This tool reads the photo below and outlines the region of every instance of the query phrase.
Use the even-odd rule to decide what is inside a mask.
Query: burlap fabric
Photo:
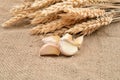
[[[78,54],[72,57],[66,57],[62,56],[58,57],[40,57],[39,55],[39,51],[40,47],[42,44],[40,40],[42,36],[33,36],[29,35],[29,29],[31,28],[28,28],[22,25],[22,26],[17,28],[17,27],[9,29],[5,29],[0,26],[0,80],[120,80],[120,23],[115,23],[105,27],[101,28],[100,30],[92,34],[91,36],[85,37],[84,43],[81,49],[78,53]],[[19,0],[0,0],[0,24],[2,23],[11,17],[10,12],[9,14],[9,9],[13,6],[21,3],[21,1]]]

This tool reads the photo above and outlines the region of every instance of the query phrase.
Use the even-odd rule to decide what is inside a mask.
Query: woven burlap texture
[[[42,36],[33,36],[29,35],[29,28],[23,25],[18,26],[14,28],[6,29],[5,29],[0,26],[0,80],[120,80],[120,23],[115,23],[105,27],[104,27],[100,29],[91,35],[90,36],[86,36],[82,47],[78,54],[72,57],[66,57],[62,56],[58,57],[40,57],[39,54],[39,50],[42,45],[42,44],[41,40]],[[9,12],[10,8],[11,8],[15,5],[19,4],[23,1],[21,0],[0,0],[0,24],[9,19],[11,16]]]

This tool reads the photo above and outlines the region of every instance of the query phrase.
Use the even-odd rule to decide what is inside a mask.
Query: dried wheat
[[[63,0],[39,0],[35,1],[35,2],[31,4],[31,2],[27,2],[27,4],[20,6],[17,8],[13,8],[11,11],[11,13],[16,14],[23,12],[26,12],[24,11],[28,12],[33,11],[33,12],[37,10],[42,8],[47,7],[55,3],[62,1]]]
[[[62,2],[62,0],[41,0],[39,1],[35,1],[37,2],[33,3],[31,7],[34,9],[38,9],[49,6],[55,3]]]
[[[37,19],[33,20],[33,23],[37,21],[38,24],[40,22],[38,20],[42,21],[40,19],[42,15],[43,18],[44,14],[46,18],[48,16],[46,15],[51,15],[57,13],[58,13],[64,10],[64,8],[69,7],[67,6],[71,7],[78,6],[76,7],[82,6],[80,5],[86,1],[87,0],[83,0],[79,1],[81,0],[77,1],[69,0],[65,1],[65,0],[63,2],[54,4],[54,5],[49,6],[51,7],[46,8],[41,11],[41,10],[29,15],[30,19],[31,18],[37,17],[35,18]]]
[[[102,16],[105,14],[105,10],[95,9],[91,8],[93,9],[89,8],[68,8],[64,9],[64,12],[68,13],[66,14],[61,15],[62,19],[65,20],[80,20],[88,18],[93,18],[97,17]]]
[[[53,15],[49,15],[45,17],[43,17],[39,18],[41,17],[37,18],[37,17],[31,21],[31,24],[36,24],[40,23],[43,24],[47,22],[50,22],[59,18],[60,17],[56,14],[51,14]]]
[[[58,3],[54,5],[49,6],[51,7],[46,8],[41,11],[41,10],[37,12],[32,14],[31,16],[30,14],[30,18],[34,18],[31,23],[34,24],[43,23],[47,22],[49,15],[51,15],[56,16],[58,12],[59,13],[62,12],[64,9],[65,8],[69,6],[70,7],[69,10],[65,10],[70,12],[71,10],[73,13],[72,8],[73,7],[79,7],[85,4],[87,2],[85,1],[89,1],[87,0],[68,0],[61,3]],[[103,10],[99,11],[101,10],[96,10],[93,11],[92,9],[91,13],[88,14],[88,15],[93,16],[98,16],[96,14],[101,15],[103,14],[101,13],[105,13],[104,12]],[[91,9],[80,9],[82,10],[78,10],[82,12],[83,10],[85,12],[89,10],[90,13],[90,10]],[[97,13],[92,15],[92,13],[94,13],[96,11]],[[52,20],[52,18],[56,19],[53,17],[51,17],[50,20]],[[79,9],[75,10],[78,12],[77,10]]]
[[[26,18],[26,14],[19,14],[15,16],[10,19],[2,24],[3,27],[9,27],[15,24],[20,21],[21,21]]]
[[[35,18],[31,21],[31,24],[38,24],[38,23],[44,23],[55,19],[55,18],[54,16],[58,16],[58,13],[61,13],[64,10],[64,8],[68,7],[68,5],[65,5],[63,3],[58,3],[42,10],[33,15],[35,15]],[[52,16],[50,17],[50,16]],[[47,21],[47,20],[49,20]],[[57,18],[57,17],[56,18]]]
[[[112,21],[112,16],[108,16],[106,17],[102,17],[98,18],[95,20],[91,20],[87,22],[83,22],[82,24],[77,24],[67,31],[66,32],[71,34],[75,34],[79,33],[83,35],[89,35],[90,34],[102,26],[104,26],[110,24]]]
[[[100,4],[107,3],[111,2],[108,0],[67,0],[68,2],[72,2],[73,7],[82,7],[91,5],[96,4]]]
[[[33,28],[31,31],[32,34],[45,34],[50,32],[54,32],[54,31],[62,28],[65,27],[69,28],[69,25],[72,25],[78,22],[81,22],[79,20],[77,21],[70,21],[72,22],[63,21],[62,19],[58,19],[56,20],[55,20],[49,23],[45,23],[47,24],[40,26],[42,25],[38,25],[38,26]]]
[[[53,21],[49,23],[47,23],[44,25],[39,25],[36,27],[35,27],[31,30],[31,34],[44,34],[55,31],[55,30],[60,29],[65,25],[63,23],[62,25],[62,20],[60,19]]]
[[[107,3],[111,3],[111,1],[109,0],[86,0],[89,2],[87,3],[96,4],[100,4]]]
[[[78,4],[79,6],[78,1],[66,0],[61,0],[64,2],[53,4],[55,5],[52,5],[49,7],[45,9],[47,13],[47,9],[48,11],[49,9],[52,10],[56,8],[60,8],[60,10],[62,6],[74,6],[74,5],[78,6]],[[36,15],[40,15],[38,14],[42,12],[40,11],[42,10],[38,11],[33,15],[35,16]],[[81,1],[83,2],[85,0]]]

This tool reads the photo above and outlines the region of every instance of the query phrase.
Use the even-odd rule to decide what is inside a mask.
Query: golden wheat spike
[[[75,20],[80,20],[88,18],[93,18],[97,17],[102,16],[106,13],[105,10],[95,9],[91,8],[93,9],[89,8],[65,8],[67,9],[63,9],[65,10],[63,11],[67,13],[65,14],[60,15],[64,21]]]
[[[65,9],[63,8],[70,7],[69,10],[70,11],[71,10],[72,12],[72,9],[75,10],[71,7],[79,7],[85,5],[85,2],[86,4],[88,0],[68,0],[66,1],[61,2],[63,3],[58,3],[54,5],[52,5],[49,7],[42,10],[38,11],[37,12],[32,14],[33,15],[28,16],[31,18],[35,18],[31,21],[31,25],[32,24],[44,23],[47,22],[49,15],[51,15],[56,16],[58,12],[59,14],[61,12]],[[100,13],[100,9],[99,12],[96,14],[101,15],[103,11],[102,12],[102,9]],[[53,20],[56,18],[53,17],[52,17],[49,19],[52,20],[52,19],[53,18]],[[88,9],[85,10],[84,8],[84,11],[88,10],[87,11],[89,10],[89,12],[91,11]],[[97,9],[96,12],[98,11]],[[92,15],[91,13],[91,17]],[[92,13],[92,11],[91,12]]]
[[[49,23],[48,23],[41,25],[41,24],[36,27],[35,27],[31,30],[31,34],[35,35],[38,34],[45,34],[51,32],[55,32],[53,31],[58,30],[64,27],[69,28],[69,25],[72,25],[76,23],[81,21],[82,20],[78,21],[80,20],[76,21],[67,22],[66,20],[66,22],[61,19],[57,19],[57,20],[52,21]]]
[[[68,5],[64,5],[64,3],[58,3],[56,4],[51,6],[40,11],[33,15],[36,16],[31,22],[31,24],[35,24],[48,22],[53,20],[58,17],[55,16],[58,16],[58,13],[63,13],[61,12],[65,9],[64,8],[68,7]]]
[[[44,10],[39,10],[34,13],[29,15],[30,18],[33,18],[37,16],[38,18],[38,16],[41,17],[41,15],[47,14],[46,15],[49,13],[58,11],[59,8],[61,12],[61,7],[65,5],[63,1],[62,3],[57,3],[48,7],[43,9]],[[55,9],[55,10],[54,11],[54,9]],[[45,12],[46,12],[46,13],[45,14]]]
[[[83,5],[86,1],[87,0],[81,0],[77,1],[69,0],[65,1],[65,0],[63,2],[54,4],[55,5],[52,5],[49,7],[42,10],[41,10],[29,15],[30,18],[36,18],[32,21],[33,25],[34,23],[37,24],[43,22],[41,20],[41,16],[42,18],[45,17],[46,19],[47,16],[56,14],[57,13],[61,12],[65,9],[63,8],[70,7],[79,7]],[[51,18],[52,18],[52,17],[51,16]]]
[[[43,9],[46,13],[48,10],[50,11],[50,10],[53,10],[57,8],[60,8],[60,11],[62,6],[66,6],[66,5],[73,6],[73,4],[74,2],[73,1],[66,1],[66,0],[62,0],[63,2],[60,3],[56,3],[56,4],[50,6],[51,7],[45,8],[45,10]],[[36,16],[36,15],[39,15],[41,13],[41,10],[34,13],[33,14],[32,16]],[[78,4],[75,4],[78,5]],[[51,9],[49,10],[49,9]]]
[[[47,23],[43,25],[39,25],[36,27],[35,27],[31,30],[31,34],[34,34],[32,35],[37,34],[44,34],[55,31],[55,30],[60,29],[65,25],[63,24],[61,19],[59,19],[54,21],[53,21],[49,23]]]
[[[20,21],[21,21],[26,18],[26,14],[19,14],[15,16],[10,19],[2,24],[3,27],[9,27],[15,24]]]
[[[26,11],[27,12],[32,11],[30,10],[35,11],[39,9],[47,7],[55,3],[63,1],[61,0],[38,0],[36,1],[35,2],[31,4],[31,2],[24,3],[27,5],[23,5],[16,8],[13,8],[11,11],[11,13],[16,14],[21,13]],[[28,6],[28,4],[29,4],[29,5]]]
[[[62,0],[42,0],[38,1],[35,1],[37,2],[33,3],[31,7],[34,9],[39,9],[40,8],[47,7],[55,3],[62,2]]]
[[[110,3],[112,1],[108,0],[88,0],[89,3],[96,4],[106,3]]]
[[[72,2],[73,7],[82,7],[91,5],[96,4],[111,3],[110,2],[109,0],[67,0],[68,2]]]
[[[95,20],[91,20],[87,22],[83,22],[82,24],[77,24],[65,32],[72,34],[75,34],[80,33],[82,35],[88,35],[95,31],[99,28],[103,26],[107,25],[111,23],[113,19],[112,20],[112,16],[105,16],[107,17],[102,17],[98,18]]]
[[[27,4],[22,6],[22,7],[19,8],[13,9],[13,13],[18,14],[13,17],[11,19],[5,22],[3,26],[11,26],[11,24],[15,24],[18,21],[22,20],[24,18],[28,17],[28,16],[30,13],[33,13],[35,11],[35,6],[34,7],[33,9],[30,7],[30,4],[29,5]],[[45,0],[41,0],[40,2],[41,2],[41,7],[45,7],[45,6],[52,4],[61,0],[49,0],[48,1],[47,0],[45,1]],[[39,5],[39,8],[40,8],[40,5]],[[36,2],[36,3],[38,3]],[[21,16],[21,15],[23,15]],[[28,3],[29,3],[29,2]],[[43,2],[43,3],[42,2]],[[35,4],[34,4],[35,5]],[[45,5],[46,4],[46,5]],[[20,15],[20,16],[19,15]],[[54,18],[55,18],[55,17]]]

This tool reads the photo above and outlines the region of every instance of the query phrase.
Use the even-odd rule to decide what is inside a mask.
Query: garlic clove
[[[41,56],[44,55],[42,56],[53,55],[57,55],[57,57],[60,53],[60,51],[57,45],[53,44],[48,44],[50,43],[43,45],[40,50],[40,54]]]
[[[75,46],[79,46],[79,44],[73,40],[65,40]]]
[[[41,40],[45,43],[51,43],[58,44],[60,40],[60,37],[58,36],[51,36],[49,37],[44,38]]]
[[[71,35],[67,33],[68,34],[66,34],[60,39],[63,40],[72,40],[72,35]]]
[[[78,47],[65,40],[61,40],[59,44],[60,49],[61,53],[62,54],[66,56],[71,56],[75,55],[78,51]]]
[[[80,47],[82,45],[84,38],[84,36],[81,36],[75,39],[74,40],[75,43]]]

